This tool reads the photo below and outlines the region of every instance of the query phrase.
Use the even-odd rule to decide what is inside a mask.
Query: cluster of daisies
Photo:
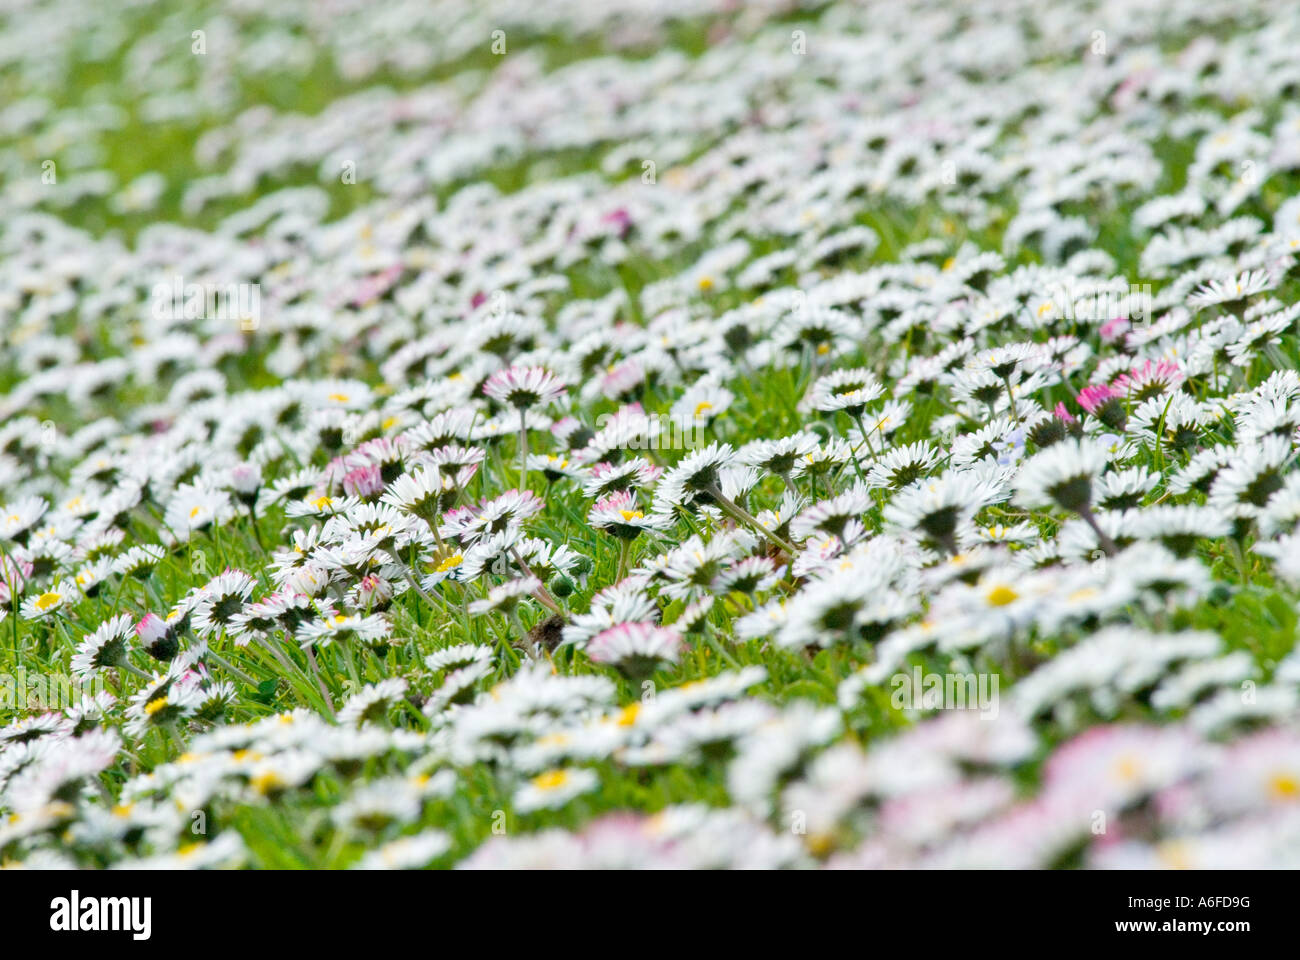
[[[209,72],[189,64],[188,32],[121,23],[90,48],[132,83],[178,80],[153,118],[206,117],[182,192],[151,171],[152,199],[196,215],[233,202],[211,231],[158,219],[130,238],[77,221],[101,136],[121,119],[108,102],[65,110],[27,43],[0,48],[33,96],[0,112],[0,170],[81,142],[84,176],[0,192],[0,863],[33,867],[1258,867],[1300,866],[1300,653],[1294,649],[1300,579],[1300,119],[1300,9],[1288,3],[1036,4],[649,4],[465,4],[434,25],[397,2],[328,23],[291,3],[272,29],[245,3],[207,38],[243,52]],[[360,88],[311,115],[239,106],[270,53],[306,77],[326,58]],[[171,289],[257,285],[259,315],[168,308]],[[355,160],[369,199],[337,216],[337,165]],[[467,60],[498,29],[536,42]],[[411,85],[369,82],[396,69]]]

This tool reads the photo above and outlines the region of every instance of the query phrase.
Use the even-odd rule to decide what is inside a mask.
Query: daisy
[[[790,474],[799,461],[818,449],[818,440],[814,435],[807,433],[798,433],[775,440],[758,440],[747,444],[738,451],[736,459],[740,463],[759,468],[780,477],[788,486]]]
[[[229,493],[200,484],[181,484],[168,501],[164,517],[165,528],[177,541],[186,542],[194,532],[203,530],[214,524],[221,525],[233,517]]]
[[[435,829],[428,829],[416,834],[399,838],[365,854],[352,868],[359,870],[405,870],[423,868],[444,855],[452,846],[452,840],[445,832]]]
[[[96,597],[113,571],[114,557],[102,557],[86,564],[79,568],[74,576],[74,581],[84,596],[91,598]],[[3,600],[3,585],[0,583],[0,600]]]
[[[242,612],[256,584],[255,579],[242,571],[228,569],[204,586],[194,607],[192,624],[196,634],[202,638],[207,638],[231,625],[238,614]]]
[[[162,618],[153,613],[147,613],[134,627],[134,632],[141,649],[153,659],[164,662],[172,660],[179,650],[179,637],[182,631],[182,620],[188,625],[188,617]]]
[[[1239,312],[1246,300],[1259,293],[1274,287],[1276,283],[1265,270],[1255,270],[1224,280],[1211,280],[1197,290],[1188,300],[1188,306],[1198,310],[1211,306],[1224,306]]]
[[[1178,364],[1166,360],[1154,361],[1148,360],[1140,366],[1118,376],[1113,382],[1113,388],[1125,392],[1132,405],[1137,405],[1151,398],[1172,392],[1186,377]]]
[[[813,384],[805,401],[811,409],[823,412],[843,411],[855,419],[861,416],[867,406],[883,395],[884,390],[873,373],[865,368],[836,370],[819,378]]]
[[[30,533],[41,519],[48,508],[48,504],[42,497],[30,496],[19,500],[0,506],[0,539],[10,540],[20,544],[25,544]]]
[[[514,794],[514,807],[517,812],[523,814],[545,809],[559,809],[580,795],[593,791],[599,786],[599,778],[594,771],[578,768],[549,770],[534,777]]]
[[[1269,502],[1270,498],[1284,487],[1283,473],[1295,457],[1293,446],[1289,438],[1270,435],[1248,448],[1238,448],[1232,461],[1217,473],[1209,490],[1208,505],[1231,517],[1247,518],[1259,515]]]
[[[900,489],[928,474],[942,460],[940,455],[928,441],[918,441],[908,445],[887,450],[874,462],[864,478],[866,486],[873,489],[882,488]]]
[[[723,569],[712,580],[711,587],[719,595],[735,592],[749,595],[770,590],[779,582],[784,571],[784,567],[778,567],[771,559],[764,557],[748,557],[740,560]]]
[[[884,508],[882,516],[887,528],[908,532],[921,538],[922,542],[936,544],[952,555],[959,553],[956,537],[958,530],[967,523],[984,504],[998,498],[999,494],[986,477],[973,471],[955,470],[936,478],[919,480],[899,491]]]
[[[731,406],[735,398],[732,392],[712,382],[701,381],[684,391],[670,408],[669,415],[685,429],[694,428],[707,424],[727,411]]]
[[[49,586],[42,591],[29,596],[20,606],[21,617],[27,620],[38,620],[52,616],[67,605],[77,599],[78,592],[60,582]]]
[[[303,623],[294,633],[294,638],[303,649],[317,648],[322,649],[336,642],[347,643],[353,640],[377,650],[385,649],[393,628],[388,620],[380,614],[333,614],[314,622]]]
[[[663,470],[640,457],[636,457],[617,464],[601,462],[593,465],[583,485],[583,495],[589,499],[599,499],[620,491],[647,489],[662,475]]]
[[[532,575],[514,579],[489,589],[486,597],[469,604],[468,611],[473,617],[493,612],[499,612],[513,616],[520,601],[537,593],[542,587],[541,581]]]
[[[133,695],[125,713],[128,721],[124,728],[126,734],[140,740],[152,729],[160,727],[174,727],[193,716],[203,699],[203,694],[198,683],[180,683],[170,671],[167,675],[157,676]]]
[[[163,547],[155,545],[140,545],[131,548],[117,558],[113,565],[113,572],[121,577],[130,576],[140,580],[147,579],[157,565],[165,557],[165,551]]]
[[[513,407],[519,412],[520,480],[521,487],[526,487],[528,445],[525,412],[535,407],[546,407],[562,396],[566,388],[563,382],[543,366],[529,367],[512,367],[499,371],[491,376],[484,385],[483,392],[494,400]]]
[[[592,528],[606,531],[622,540],[633,540],[644,532],[664,530],[670,525],[670,519],[653,513],[648,516],[639,508],[635,494],[630,491],[615,492],[596,502],[588,512],[587,521]]]
[[[1159,484],[1161,476],[1159,472],[1152,473],[1144,465],[1103,474],[1099,479],[1097,487],[1097,497],[1100,508],[1108,510],[1124,510],[1137,507],[1145,497]]]
[[[1096,384],[1083,388],[1079,393],[1077,399],[1079,406],[1113,430],[1123,432],[1127,421],[1127,415],[1122,400],[1126,393],[1107,384]]]
[[[92,678],[104,669],[124,665],[126,660],[127,644],[132,628],[130,615],[122,614],[101,623],[94,632],[86,636],[79,645],[71,660],[71,668],[74,675],[80,679]]]
[[[597,633],[585,649],[592,662],[614,666],[634,683],[640,683],[665,664],[675,664],[680,657],[683,645],[681,636],[675,630],[644,622],[623,622]]]
[[[384,721],[392,708],[403,699],[408,687],[408,682],[401,678],[390,678],[374,684],[368,684],[350,698],[338,711],[338,720],[341,725],[358,727],[364,723]]]
[[[1066,440],[1038,453],[1025,462],[1016,479],[1016,500],[1020,505],[1030,508],[1057,506],[1078,514],[1095,532],[1103,548],[1109,553],[1115,553],[1114,542],[1098,528],[1091,510],[1096,480],[1109,463],[1109,454],[1095,441]]]

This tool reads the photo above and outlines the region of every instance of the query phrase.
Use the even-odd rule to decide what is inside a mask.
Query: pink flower
[[[483,386],[483,393],[497,401],[522,411],[537,406],[546,406],[562,396],[566,390],[565,383],[543,366],[513,366],[493,373]]]
[[[1100,332],[1101,339],[1106,342],[1110,342],[1117,339],[1129,328],[1130,324],[1126,318],[1120,317],[1116,317],[1109,320],[1101,327]]]
[[[1185,377],[1180,367],[1174,362],[1162,359],[1158,361],[1147,360],[1141,367],[1134,367],[1131,371],[1116,378],[1113,386],[1126,395],[1142,392],[1149,387],[1155,386],[1162,389],[1180,383]]]
[[[1102,406],[1109,400],[1123,396],[1121,392],[1106,384],[1090,385],[1080,391],[1077,399],[1080,406],[1087,412],[1095,415]]]
[[[1054,410],[1054,415],[1060,420],[1067,423],[1073,423],[1077,422],[1077,418],[1070,414],[1066,408],[1064,402],[1058,402]]]
[[[622,237],[626,235],[631,225],[631,218],[627,210],[623,208],[619,208],[607,214],[602,218],[603,222],[611,224],[615,226],[617,230],[618,236]]]
[[[358,606],[371,607],[381,608],[387,605],[392,599],[394,592],[391,584],[376,574],[369,574],[360,581],[357,593]]]
[[[356,496],[366,499],[376,496],[383,492],[385,486],[383,480],[380,467],[372,465],[355,469],[345,475],[342,481],[344,492],[351,496]]]
[[[169,631],[165,622],[154,613],[149,612],[135,625],[135,632],[141,644],[147,648],[152,647],[167,635]]]

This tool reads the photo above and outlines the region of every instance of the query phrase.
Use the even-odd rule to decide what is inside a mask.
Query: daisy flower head
[[[639,506],[634,492],[625,490],[613,493],[594,504],[588,513],[588,523],[594,529],[603,530],[622,540],[633,540],[646,531],[664,530],[669,524],[668,518],[651,513],[648,517]]]
[[[74,676],[83,679],[94,677],[103,669],[120,666],[125,660],[127,651],[127,642],[132,630],[131,617],[125,613],[103,622],[79,644],[71,660],[71,668]]]
[[[1061,442],[1032,456],[1023,464],[1016,478],[1016,500],[1022,507],[1035,508],[1058,506],[1074,513],[1088,509],[1092,501],[1094,483],[1110,461],[1106,451],[1098,442],[1087,439],[1069,439]]]
[[[528,490],[507,490],[506,492],[453,519],[451,511],[446,516],[446,521],[441,531],[443,537],[455,536],[465,543],[471,543],[482,537],[502,532],[511,527],[515,527],[539,513],[546,506],[540,497]]]
[[[596,789],[599,785],[599,778],[594,771],[582,768],[548,770],[531,778],[514,795],[514,809],[521,814],[544,809],[557,809],[564,806],[577,797]]]
[[[680,657],[683,645],[682,637],[677,631],[651,622],[624,622],[603,630],[594,637],[586,648],[587,655],[593,662],[614,667],[635,684],[645,679],[666,664],[675,664]]]
[[[1276,283],[1266,270],[1252,270],[1242,274],[1224,279],[1212,279],[1199,288],[1186,302],[1196,311],[1213,306],[1221,306],[1239,312],[1250,297],[1274,287]]]
[[[1250,447],[1237,449],[1235,456],[1215,477],[1209,491],[1208,505],[1234,518],[1248,518],[1260,515],[1271,499],[1285,484],[1285,472],[1295,459],[1294,446],[1289,437],[1269,435]]]
[[[231,625],[234,619],[244,608],[252,593],[256,582],[253,577],[243,571],[227,569],[204,586],[194,607],[192,624],[197,635],[206,638]]]
[[[133,695],[125,714],[128,721],[124,728],[126,733],[138,739],[142,738],[152,729],[160,727],[173,727],[184,722],[196,712],[204,697],[199,682],[180,682],[179,676],[170,668],[166,674],[158,675]]]
[[[678,507],[689,507],[712,502],[717,492],[721,471],[735,460],[731,444],[715,442],[708,446],[691,452],[676,465],[667,471],[656,486],[655,497],[655,512],[669,514]]]
[[[820,448],[817,437],[810,433],[801,432],[774,440],[756,440],[746,445],[737,452],[737,462],[764,470],[781,477],[787,477],[803,459]]]
[[[541,406],[547,406],[564,394],[566,386],[555,374],[541,366],[523,367],[515,366],[501,370],[489,377],[483,388],[484,394],[501,403],[521,411]]]
[[[21,545],[26,543],[29,535],[39,522],[48,509],[48,503],[40,496],[29,496],[13,502],[0,506],[0,540],[10,540]]]
[[[110,557],[101,557],[80,567],[74,575],[74,580],[77,586],[85,596],[93,599],[97,596],[113,572],[115,560]],[[6,598],[5,587],[0,579],[0,605]]]
[[[472,617],[494,612],[499,612],[509,615],[514,614],[520,602],[525,598],[533,595],[542,588],[541,580],[534,576],[524,576],[492,587],[485,598],[475,601],[468,606],[468,611]]]
[[[584,496],[590,499],[598,499],[613,493],[623,491],[645,489],[652,485],[663,473],[663,469],[640,457],[636,457],[616,464],[604,462],[595,463],[584,480],[583,489]]]
[[[700,382],[687,389],[671,408],[669,413],[682,430],[686,430],[706,424],[726,412],[735,400],[734,393],[712,382]]]
[[[79,599],[79,592],[61,582],[46,587],[38,593],[34,593],[21,603],[20,611],[22,618],[28,620],[39,620],[53,616],[69,604]]]
[[[805,402],[811,409],[822,412],[842,411],[854,417],[860,416],[867,406],[884,395],[884,389],[873,372],[864,367],[834,371],[817,379],[812,386]]]
[[[381,614],[337,614],[328,612],[321,620],[306,623],[299,627],[294,636],[303,649],[320,649],[328,647],[335,643],[346,644],[353,641],[380,651],[385,651],[392,629],[390,622]]]
[[[404,870],[421,868],[443,856],[452,847],[452,840],[445,832],[435,829],[429,829],[413,835],[401,837],[365,854],[352,868],[359,870]]]
[[[162,546],[145,544],[132,547],[117,558],[113,565],[113,572],[120,576],[128,576],[143,580],[148,578],[155,568],[164,559],[165,551]]]
[[[389,711],[403,699],[408,687],[408,682],[401,678],[390,678],[373,684],[368,684],[350,698],[339,711],[338,720],[341,725],[356,727],[366,723],[380,722],[385,720]]]
[[[882,515],[887,528],[919,537],[923,543],[931,543],[942,548],[952,555],[959,553],[957,534],[984,504],[996,498],[997,494],[987,479],[973,470],[954,470],[938,477],[918,480],[898,492],[885,507]]]
[[[168,501],[164,517],[165,530],[180,542],[186,542],[194,533],[215,525],[221,525],[230,519],[234,513],[228,492],[201,483],[191,484],[182,484]]]
[[[1182,369],[1177,363],[1167,360],[1147,360],[1142,364],[1116,377],[1113,383],[1114,389],[1122,392],[1134,406],[1153,398],[1167,394],[1177,389],[1186,376]]]
[[[1095,384],[1083,388],[1079,393],[1077,399],[1080,407],[1114,430],[1121,431],[1125,429],[1127,418],[1123,403],[1124,391],[1106,384]]]
[[[226,476],[226,487],[238,500],[246,506],[252,506],[257,502],[263,482],[262,467],[256,463],[244,462],[231,467]]]

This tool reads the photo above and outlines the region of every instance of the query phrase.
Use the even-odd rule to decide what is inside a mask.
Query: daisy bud
[[[258,465],[250,463],[241,463],[231,469],[228,478],[228,485],[237,498],[246,505],[250,505],[255,502],[262,483],[261,469]]]
[[[172,659],[178,651],[179,643],[172,626],[152,612],[147,614],[134,626],[137,640],[143,650],[153,659],[166,662]]]

